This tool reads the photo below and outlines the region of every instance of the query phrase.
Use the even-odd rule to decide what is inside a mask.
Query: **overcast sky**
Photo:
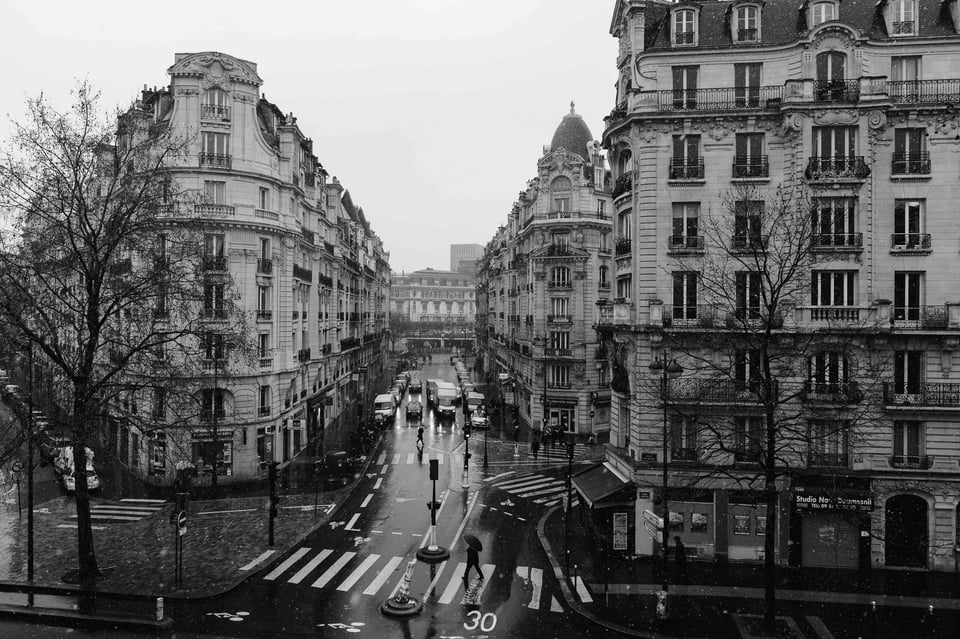
[[[450,243],[486,243],[506,217],[518,194],[536,173],[536,163],[573,100],[596,140],[602,135],[603,117],[614,107],[617,43],[608,33],[614,0],[360,0],[185,2],[178,0],[156,3],[4,0],[3,7],[4,36],[0,44],[0,63],[8,76],[0,96],[0,114],[22,117],[25,98],[44,93],[66,108],[70,88],[85,76],[102,92],[104,107],[127,106],[144,84],[163,86],[176,52],[221,51],[256,63],[264,83],[260,90],[286,113],[293,112],[324,167],[344,184],[384,242],[394,272],[448,267]]]

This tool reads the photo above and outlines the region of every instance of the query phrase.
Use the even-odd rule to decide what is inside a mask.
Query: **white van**
[[[395,419],[396,409],[397,404],[394,395],[391,393],[377,395],[374,401],[374,419],[376,423],[382,426]]]

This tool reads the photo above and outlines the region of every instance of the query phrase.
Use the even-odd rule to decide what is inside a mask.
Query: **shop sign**
[[[613,513],[613,550],[627,550],[628,546],[628,513],[624,512]]]
[[[848,511],[867,512],[873,510],[873,501],[871,495],[844,495],[817,493],[808,493],[800,491],[794,493],[794,505],[798,510],[837,511]]]
[[[196,429],[191,432],[191,439],[214,439],[214,434],[213,429]],[[232,439],[233,435],[233,430],[223,429],[217,429],[217,439],[223,440],[226,439]]]

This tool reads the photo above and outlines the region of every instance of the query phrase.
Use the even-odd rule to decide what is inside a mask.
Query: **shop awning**
[[[634,484],[623,476],[607,463],[602,463],[573,475],[573,485],[580,496],[591,508],[596,507],[606,500],[634,486]]]

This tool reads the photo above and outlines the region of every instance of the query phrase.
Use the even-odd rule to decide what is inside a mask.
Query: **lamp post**
[[[570,512],[572,509],[572,466],[575,450],[575,433],[571,432],[567,434],[567,445],[568,467],[565,516],[565,548],[566,572],[569,578],[569,528]]]
[[[660,392],[663,409],[662,440],[662,491],[661,495],[662,505],[662,590],[664,606],[662,615],[665,619],[667,615],[667,597],[669,582],[668,569],[669,531],[668,474],[668,408],[667,404],[668,386],[668,379],[679,377],[683,371],[683,367],[674,360],[667,363],[665,353],[662,358],[655,358],[649,365],[649,369],[654,372],[661,372]]]

